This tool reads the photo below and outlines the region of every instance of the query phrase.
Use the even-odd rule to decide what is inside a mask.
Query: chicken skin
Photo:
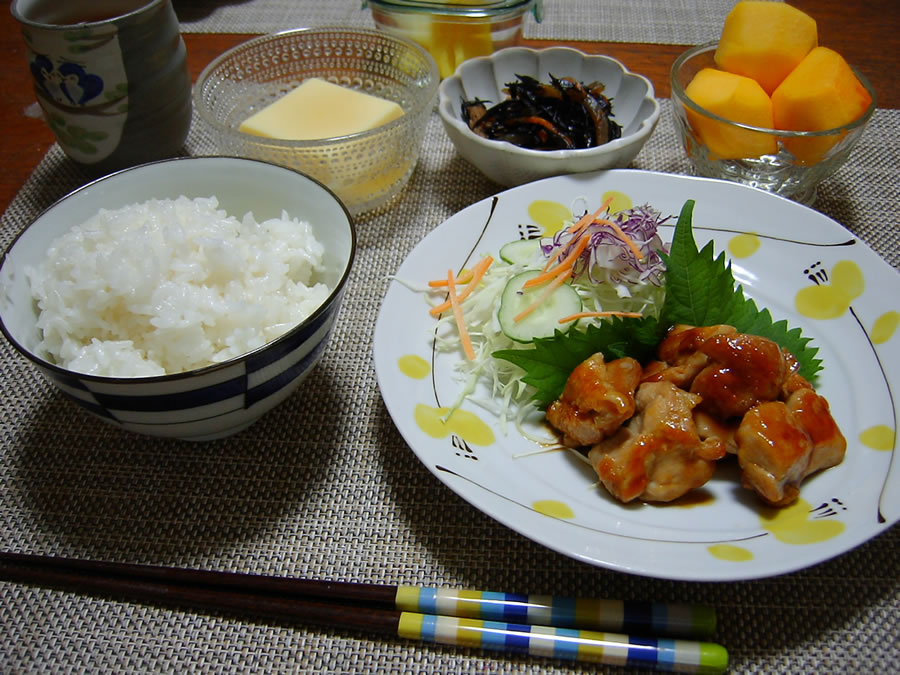
[[[681,325],[672,328],[657,350],[659,361],[653,362],[646,368],[642,381],[669,381],[702,397],[701,409],[720,419],[740,416],[759,402],[777,399],[792,365],[776,342],[758,336],[738,333],[732,326],[722,325],[695,328]]]
[[[821,470],[842,463],[846,451],[847,443],[830,412],[830,407],[826,399],[819,395],[810,387],[796,389],[788,398],[785,405],[791,412],[794,418],[809,436],[812,442],[812,451],[809,464],[804,477]]]
[[[641,383],[636,395],[637,414],[613,436],[595,445],[589,452],[588,457],[602,483],[613,496],[625,503],[637,498],[649,501],[671,501],[706,483],[713,476],[716,461],[725,455],[725,444],[719,439],[700,440],[693,420],[692,410],[700,401],[700,397],[689,393],[666,381]]]
[[[799,494],[799,485],[805,475],[812,451],[812,441],[796,421],[782,401],[773,401],[760,404],[745,414],[736,433],[742,485],[753,490],[770,505],[783,506],[793,503]]]
[[[722,419],[741,416],[758,403],[778,399],[788,369],[781,349],[774,341],[754,335],[736,333],[728,335],[717,335],[707,340],[700,346],[700,350],[711,359],[711,363],[697,374],[690,386],[690,391],[703,397],[701,408]]]
[[[628,357],[607,362],[599,351],[577,366],[569,376],[561,396],[548,407],[546,413],[547,420],[563,433],[563,443],[571,447],[577,447],[596,444],[607,436],[616,432],[623,423],[633,415],[635,408],[634,394],[640,381],[642,370],[638,361]]]
[[[684,325],[675,325],[656,349],[659,361],[651,362],[645,371],[642,381],[656,381],[665,380],[687,389],[699,372],[709,365],[711,358],[699,349],[706,341],[715,336],[737,333],[733,326],[719,325],[704,327],[692,327]]]
[[[786,506],[796,501],[799,493],[799,484],[812,473],[839,464],[843,459],[846,448],[846,441],[831,415],[827,401],[810,388],[802,387],[791,394],[786,402],[772,401],[758,405],[745,414],[735,436],[738,447],[738,460],[742,470],[742,484],[755,491],[768,503],[777,506]]]

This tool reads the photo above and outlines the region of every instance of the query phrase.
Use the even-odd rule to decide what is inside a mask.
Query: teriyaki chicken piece
[[[798,363],[790,353],[768,338],[738,332],[732,325],[699,326],[674,326],[656,349],[657,360],[643,366],[628,357],[606,363],[602,354],[596,353],[573,370],[559,399],[547,407],[547,420],[562,433],[563,445],[588,449],[588,458],[605,488],[619,501],[669,502],[706,483],[713,476],[717,461],[728,455],[737,456],[743,486],[753,490],[767,504],[785,507],[798,499],[800,483],[811,474],[842,462],[847,446],[827,403],[798,372]]]

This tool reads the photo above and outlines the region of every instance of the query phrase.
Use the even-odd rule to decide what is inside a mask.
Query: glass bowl
[[[416,43],[374,30],[342,28],[316,28],[291,30],[254,38],[223,53],[202,71],[194,87],[194,104],[200,120],[211,132],[220,154],[260,159],[299,170],[330,187],[353,215],[382,206],[406,185],[417,163],[427,123],[436,99],[439,78],[437,67],[430,55]],[[395,102],[405,111],[401,117],[369,131],[321,140],[281,140],[262,137],[238,131],[241,122],[313,76]]]
[[[876,107],[876,95],[867,79],[854,69],[856,75],[872,97],[872,102],[863,114],[851,123],[832,129],[814,132],[788,131],[755,127],[727,120],[701,107],[687,97],[685,89],[697,72],[708,67],[717,68],[713,58],[717,44],[709,43],[688,49],[675,60],[670,72],[671,93],[677,129],[694,172],[698,175],[734,181],[784,196],[808,205],[814,203],[818,185],[836,171],[846,160],[863,133]],[[756,157],[725,159],[719,157],[703,142],[694,122],[698,118],[706,118],[706,126],[719,126],[724,133],[764,134],[775,137],[777,152]],[[811,147],[823,147],[830,146],[825,152],[806,152]]]
[[[522,37],[524,17],[530,11],[538,22],[542,17],[542,0],[467,0],[463,2],[444,2],[437,0],[366,0],[362,5],[370,7],[376,27],[388,33],[413,40],[428,50],[436,60],[442,78],[452,75],[460,63],[470,58],[489,55],[497,50],[519,44]]]

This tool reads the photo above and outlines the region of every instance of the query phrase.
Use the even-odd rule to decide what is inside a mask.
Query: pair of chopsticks
[[[690,638],[707,638],[715,629],[715,610],[700,606],[444,589],[401,585],[397,586],[315,580],[63,558],[0,551],[0,580],[54,587],[82,593],[110,595],[145,602],[295,620],[308,625],[364,631],[435,643],[523,652],[531,655],[607,664],[694,673],[721,673],[727,669],[728,655],[723,646]]]

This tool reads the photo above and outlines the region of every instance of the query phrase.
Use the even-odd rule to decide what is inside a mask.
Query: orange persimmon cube
[[[719,116],[728,120],[757,127],[772,128],[773,124],[772,108],[770,98],[757,82],[747,77],[710,68],[704,68],[695,75],[685,90],[686,95],[698,105]],[[776,152],[776,142],[772,135],[745,129],[724,123],[686,108],[688,121],[696,136],[708,149],[715,158],[724,159],[752,158]]]
[[[822,131],[839,127],[852,122],[861,116],[872,103],[872,97],[842,56],[833,50],[825,47],[818,47],[811,51],[772,94],[773,115],[775,126],[780,129],[795,131]],[[787,139],[783,145],[804,163],[814,163],[820,160],[844,134],[837,134],[827,136]]]
[[[726,18],[714,58],[719,69],[753,78],[770,95],[781,82],[817,44],[817,26],[815,20],[802,11],[783,2],[751,1],[745,0],[736,4]]]

